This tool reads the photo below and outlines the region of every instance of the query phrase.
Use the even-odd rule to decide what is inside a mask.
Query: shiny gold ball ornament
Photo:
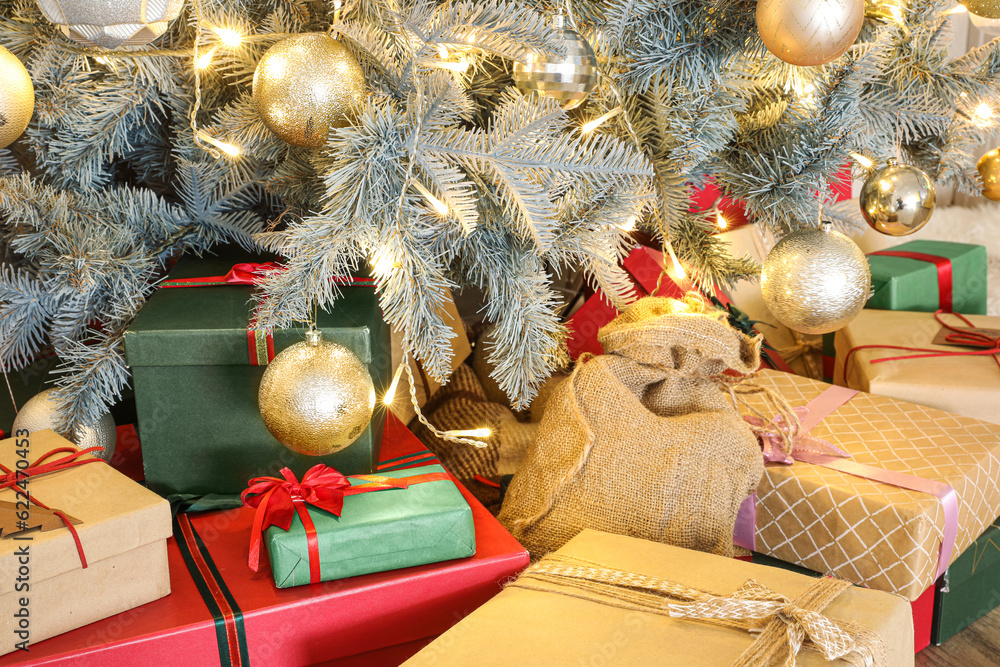
[[[514,65],[514,81],[523,94],[528,95],[535,91],[560,103],[564,109],[568,111],[581,105],[596,85],[598,76],[595,52],[588,42],[577,32],[564,26],[564,16],[556,15],[554,27],[561,37],[566,49],[566,56],[550,58],[531,53],[527,54],[527,62],[516,61]]]
[[[1000,201],[1000,148],[985,153],[978,161],[977,167],[983,182],[983,196],[994,201]]]
[[[304,342],[295,344],[278,354],[264,372],[258,394],[260,412],[265,424],[273,436],[290,450],[306,455],[321,456],[337,452],[349,446],[362,434],[371,420],[375,404],[375,393],[372,379],[367,368],[354,353],[342,345],[322,340],[320,331],[309,331]]]
[[[842,328],[862,310],[869,296],[871,281],[869,264],[862,250],[847,236],[831,229],[830,223],[824,222],[821,227],[793,232],[776,244],[765,260],[761,274],[761,290],[766,305],[776,318],[791,329],[808,334],[823,334]]]
[[[10,51],[0,45],[0,107],[0,148],[5,148],[15,141],[25,130],[32,116],[35,99],[33,87],[29,74],[19,59]]]
[[[183,8],[183,0],[35,0],[48,20],[57,25],[65,35],[84,45],[110,49],[115,49],[125,46],[137,46],[149,43],[164,33]]]
[[[767,49],[778,58],[793,65],[802,66],[814,66],[828,63],[840,57],[856,40],[861,30],[865,12],[865,0],[758,0],[756,11],[756,21],[759,33]]]
[[[341,43],[321,33],[307,33],[284,39],[267,50],[257,65],[253,79],[252,92],[257,111],[268,128],[286,142],[303,147],[319,147],[325,144],[329,129],[348,126],[366,97],[367,85],[363,70],[359,63]]]
[[[935,208],[936,196],[934,184],[924,172],[914,166],[902,165],[890,157],[886,166],[874,171],[863,184],[859,198],[862,214],[868,224],[881,233],[892,236],[904,236],[916,232],[928,222]]]
[[[970,14],[988,19],[996,19],[1000,18],[1000,0],[960,0],[961,4],[964,5]]]
[[[55,430],[59,417],[57,405],[54,399],[54,389],[48,389],[40,392],[25,403],[17,413],[12,428],[15,433],[20,430],[32,432],[49,429]],[[117,432],[113,417],[107,412],[91,427],[80,428],[74,436],[65,436],[81,449],[101,446],[101,451],[92,453],[96,457],[109,462],[115,451]]]

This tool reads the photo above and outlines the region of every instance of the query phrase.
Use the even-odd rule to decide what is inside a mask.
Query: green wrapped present
[[[445,469],[440,464],[380,473],[376,475],[345,477],[330,467],[319,465],[309,469],[300,482],[285,468],[281,478],[257,478],[242,495],[245,504],[256,509],[250,547],[250,567],[258,571],[262,540],[266,544],[274,580],[279,589],[473,556],[475,552],[475,531],[471,509]]]
[[[932,640],[936,645],[945,642],[968,626],[1000,605],[1000,519],[997,519],[969,548],[953,561],[937,586],[932,634]]]
[[[161,494],[205,494],[238,495],[252,477],[275,474],[285,466],[301,474],[317,463],[334,466],[347,474],[371,472],[378,462],[385,411],[379,400],[370,424],[352,444],[333,454],[317,457],[294,452],[281,445],[266,428],[258,408],[258,389],[271,350],[275,354],[304,339],[305,328],[275,330],[270,344],[261,331],[247,331],[253,312],[252,285],[227,284],[206,278],[226,276],[236,264],[261,259],[234,255],[217,258],[183,258],[171,272],[170,281],[202,280],[211,284],[158,290],[142,309],[124,336],[126,360],[132,371],[146,480],[151,489]],[[367,366],[377,395],[383,395],[391,379],[390,338],[373,285],[342,286],[342,295],[330,313],[319,312],[317,324],[324,339],[346,346]]]
[[[946,312],[957,312],[965,314],[987,314],[987,254],[984,246],[950,242],[917,240],[868,255],[874,292],[866,307],[874,309],[931,312],[942,309]]]

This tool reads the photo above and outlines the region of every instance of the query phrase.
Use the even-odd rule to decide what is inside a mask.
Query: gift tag
[[[1000,339],[1000,330],[996,329],[965,327],[956,327],[952,330],[943,326],[931,342],[934,345],[988,348],[994,347]]]

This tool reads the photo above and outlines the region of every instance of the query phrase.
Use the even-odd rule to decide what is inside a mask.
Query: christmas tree
[[[834,181],[855,155],[855,175],[896,153],[938,181],[971,193],[979,190],[972,152],[989,132],[990,100],[1000,84],[1000,56],[994,43],[949,61],[949,4],[924,0],[865,5],[824,0],[847,21],[842,52],[823,64],[794,65],[775,56],[757,28],[765,11],[814,11],[805,3],[728,0],[577,0],[573,3],[361,0],[353,3],[290,0],[161,2],[122,27],[105,7],[85,0],[0,0],[0,43],[26,66],[35,95],[33,120],[18,141],[0,152],[3,269],[0,275],[0,360],[6,370],[24,366],[49,343],[63,362],[58,388],[66,430],[95,420],[117,400],[128,381],[121,336],[178,253],[207,253],[225,242],[279,253],[285,265],[263,279],[258,313],[262,326],[281,327],[308,320],[313,307],[336,308],[338,276],[369,269],[378,284],[383,312],[411,355],[439,380],[448,375],[451,333],[440,316],[447,289],[476,284],[485,294],[484,316],[496,325],[490,352],[495,377],[517,408],[527,405],[539,385],[562,360],[564,333],[553,275],[581,269],[617,306],[629,300],[629,281],[618,266],[636,226],[652,233],[686,274],[703,286],[755,277],[757,265],[731,256],[713,235],[719,211],[692,208],[692,195],[709,184],[744,206],[761,228],[776,236],[813,225]],[[532,67],[567,59],[569,50],[588,46],[594,50],[593,65],[576,63],[572,73],[594,89],[569,101],[532,91],[546,88]],[[322,101],[301,90],[267,89],[291,70],[291,80],[326,83]],[[4,89],[0,108],[28,104],[27,95]],[[331,116],[317,126],[307,110],[324,101]],[[814,44],[793,44],[792,49],[815,55]]]

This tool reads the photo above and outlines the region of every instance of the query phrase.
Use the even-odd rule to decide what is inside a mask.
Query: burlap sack
[[[535,558],[557,549],[585,528],[627,535],[723,555],[731,555],[734,524],[739,505],[756,487],[763,473],[762,456],[755,435],[734,407],[740,379],[723,375],[728,368],[740,374],[754,373],[759,364],[760,337],[751,339],[713,316],[698,313],[700,302],[648,297],[640,300],[598,332],[606,353],[585,361],[556,389],[545,410],[539,434],[510,485],[498,518]]]

